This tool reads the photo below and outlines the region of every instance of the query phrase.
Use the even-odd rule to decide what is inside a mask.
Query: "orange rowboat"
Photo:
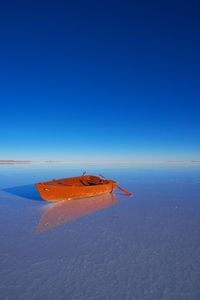
[[[118,186],[117,182],[107,179],[102,179],[97,176],[87,175],[83,176],[67,178],[56,180],[55,179],[47,182],[37,183],[35,185],[40,195],[44,200],[49,201],[69,200],[88,197],[95,196],[103,194],[110,193]]]

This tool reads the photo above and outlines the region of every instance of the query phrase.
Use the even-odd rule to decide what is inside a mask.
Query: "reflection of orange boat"
[[[111,193],[116,186],[117,188],[117,184],[115,181],[107,179],[102,179],[97,176],[81,176],[77,177],[67,178],[62,179],[39,183],[35,184],[36,187],[40,194],[43,199],[47,201],[70,200],[76,198],[82,198],[99,195],[107,193]]]
[[[36,230],[37,232],[41,232],[45,231],[62,224],[76,220],[82,217],[92,213],[106,208],[114,204],[118,203],[118,201],[115,194],[110,193],[90,198],[81,199],[74,201],[61,201],[52,205],[47,207],[40,220]]]

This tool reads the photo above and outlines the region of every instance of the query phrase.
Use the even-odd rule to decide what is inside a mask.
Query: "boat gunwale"
[[[117,182],[109,179],[102,179],[102,181],[101,183],[85,185],[82,182],[81,184],[81,179],[95,178],[99,178],[101,177],[90,175],[86,175],[88,176],[80,176],[67,178],[55,179],[49,181],[36,183],[36,185],[43,185],[47,186],[48,185],[52,187],[52,186],[59,187],[66,187],[81,188],[86,187],[86,188],[94,186],[96,187],[99,186],[101,187],[105,185],[111,184],[115,184]],[[77,182],[73,182],[74,179],[77,179]],[[71,179],[72,181],[70,185],[70,183]],[[68,180],[69,182],[69,184],[67,184]],[[63,182],[61,181],[65,181]],[[66,184],[65,182],[66,181]]]

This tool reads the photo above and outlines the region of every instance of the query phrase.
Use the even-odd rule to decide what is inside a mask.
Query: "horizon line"
[[[73,159],[69,160],[13,160],[9,159],[11,160],[0,160],[0,164],[33,164],[42,163],[47,164],[45,163],[50,163],[57,164],[55,163],[62,164],[76,164],[81,163],[96,164],[100,163],[113,164],[119,164],[148,163],[200,163],[200,160],[174,160],[149,160],[151,159],[141,160],[137,159],[133,160],[123,160],[119,159],[107,160],[106,159],[90,160]]]

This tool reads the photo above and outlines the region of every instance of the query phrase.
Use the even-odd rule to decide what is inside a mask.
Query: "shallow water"
[[[1,299],[47,299],[52,300],[57,299],[126,300],[161,299],[192,300],[200,299],[200,165],[194,164],[136,165],[115,167],[111,166],[76,166],[48,164],[38,165],[0,165],[0,291]],[[78,176],[84,169],[93,174],[102,174],[118,181],[121,186],[134,193],[133,197],[124,196],[118,191],[113,195],[82,200],[50,204],[42,201],[34,187],[33,183],[51,179],[72,176]]]

